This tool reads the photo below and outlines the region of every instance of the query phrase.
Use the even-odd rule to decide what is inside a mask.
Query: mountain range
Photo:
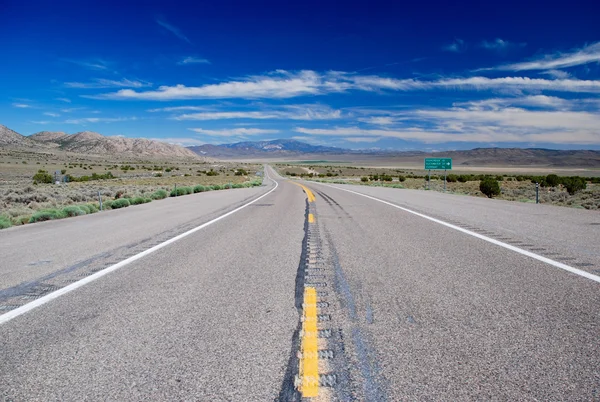
[[[62,132],[53,132],[43,131],[26,137],[0,124],[0,147],[20,149],[26,149],[30,151],[50,151],[54,150],[85,154],[120,156],[136,156],[166,158],[192,158],[197,159],[199,155],[181,146],[157,141],[139,138],[112,137],[104,136],[98,133],[87,131],[70,134]]]
[[[400,164],[422,165],[424,157],[445,157],[452,158],[454,166],[525,166],[568,167],[585,167],[589,168],[600,167],[600,151],[586,150],[557,150],[534,148],[478,148],[470,150],[436,152],[377,150],[352,150],[340,148],[312,145],[294,140],[273,140],[271,141],[241,142],[229,144],[192,146],[187,148],[203,156],[233,160],[252,159],[263,160],[274,159],[285,160],[327,157],[342,161],[393,161]]]
[[[280,160],[317,159],[326,158],[346,162],[388,163],[422,166],[424,157],[452,157],[454,166],[523,166],[600,168],[600,151],[586,150],[557,150],[533,148],[479,148],[461,151],[450,151],[430,153],[419,151],[365,150],[354,150],[309,144],[295,140],[283,139],[268,141],[248,141],[229,144],[192,146],[186,148],[181,146],[148,139],[104,136],[98,133],[87,131],[70,134],[59,132],[42,131],[28,136],[24,136],[0,124],[0,148],[17,149],[39,152],[63,151],[84,154],[115,156],[138,156],[160,158],[212,158],[226,160]]]

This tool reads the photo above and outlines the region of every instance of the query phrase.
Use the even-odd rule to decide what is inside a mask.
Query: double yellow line
[[[301,187],[302,187],[307,196],[308,200],[309,203],[313,202],[316,200],[315,196],[310,189],[303,185],[299,183],[291,182]]]

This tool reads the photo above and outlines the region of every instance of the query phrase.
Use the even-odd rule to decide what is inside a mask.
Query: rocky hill
[[[0,147],[29,147],[35,145],[35,143],[26,137],[12,130],[5,126],[0,125]]]
[[[197,154],[186,148],[180,146],[147,139],[104,136],[98,133],[86,131],[69,135],[63,132],[52,132],[44,131],[28,136],[24,136],[0,124],[0,147],[27,149],[33,151],[38,151],[58,150],[70,152],[96,155],[158,157],[163,158],[199,158]]]

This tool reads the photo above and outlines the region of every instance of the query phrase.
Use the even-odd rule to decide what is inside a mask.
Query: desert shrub
[[[0,229],[3,229],[8,228],[12,226],[12,223],[10,218],[5,216],[0,216]]]
[[[205,174],[208,176],[218,176],[219,174],[219,173],[215,171],[212,168],[210,171]]]
[[[559,176],[555,174],[549,174],[548,176],[547,174],[545,181],[549,187],[555,187],[559,185],[561,181]]]
[[[62,211],[67,217],[71,217],[84,215],[88,212],[79,206],[67,206],[62,209]]]
[[[489,198],[493,198],[493,196],[501,194],[500,193],[500,187],[498,181],[493,178],[489,177],[487,177],[480,181],[480,191],[484,194]]]
[[[61,219],[67,217],[66,213],[61,210],[53,209],[48,209],[50,210],[45,210],[34,213],[30,218],[29,223],[33,223],[38,222],[50,220]]]
[[[217,184],[218,185],[213,185],[209,187],[213,190],[221,190],[222,188],[222,186],[221,186]]]
[[[138,205],[143,204],[147,201],[144,200],[146,199],[142,197],[136,197],[130,200],[130,202],[131,205]]]
[[[587,188],[587,182],[583,178],[576,176],[571,177],[563,177],[561,181],[563,185],[567,191],[570,195],[574,195],[576,192]]]
[[[53,183],[53,177],[47,171],[43,170],[40,169],[33,177],[33,182],[34,184],[47,183]]]
[[[230,189],[232,188],[232,184],[228,183],[226,184],[225,184],[221,187],[224,189]]]
[[[459,181],[458,180],[458,176],[455,174],[449,174],[447,177],[447,182],[451,183]]]
[[[247,175],[249,173],[244,169],[237,169],[237,171],[235,173],[236,177],[237,176]]]
[[[125,198],[120,198],[122,199],[119,199],[112,201],[111,206],[110,204],[111,209],[115,209],[127,207],[131,205],[131,204],[129,200]]]
[[[87,214],[90,214],[95,212],[97,212],[93,210],[91,205],[89,204],[84,204],[76,206],[77,207],[83,211]]]
[[[364,176],[362,177],[361,178],[361,182],[368,182],[369,180],[369,178],[365,176]]]
[[[233,184],[232,187],[232,188],[236,189],[245,187],[244,186],[244,185],[240,183],[235,183],[237,184]]]
[[[15,225],[23,225],[28,224],[31,218],[31,215],[27,214],[29,215],[21,215],[16,217],[12,219],[12,224]]]
[[[191,194],[193,193],[193,188],[191,187],[176,187],[178,188],[172,190],[170,194],[171,197],[173,197]]]
[[[206,191],[206,190],[205,186],[201,185],[197,185],[193,188],[193,192],[196,193],[202,192]]]
[[[155,200],[157,200],[167,198],[168,194],[166,190],[161,189],[156,191],[149,197]]]

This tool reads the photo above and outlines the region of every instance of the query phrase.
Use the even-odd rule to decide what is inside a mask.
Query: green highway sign
[[[425,158],[425,170],[452,170],[452,159],[450,158]]]

